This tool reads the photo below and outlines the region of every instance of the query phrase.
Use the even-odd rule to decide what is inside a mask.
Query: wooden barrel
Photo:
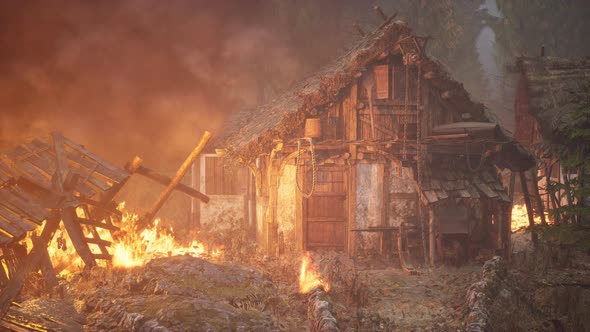
[[[321,138],[322,134],[321,123],[321,119],[317,118],[307,118],[305,124],[305,137],[308,138]]]

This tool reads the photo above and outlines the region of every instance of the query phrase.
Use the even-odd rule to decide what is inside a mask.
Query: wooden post
[[[510,177],[509,192],[509,197],[511,202],[513,202],[515,186],[515,175],[514,171],[511,171]]]
[[[351,158],[349,166],[349,175],[350,177],[348,195],[348,229],[350,230],[356,228],[356,196],[357,180],[356,161]],[[348,252],[351,257],[355,257],[357,252],[356,243],[356,236],[360,236],[353,232],[349,232],[348,237]]]
[[[191,231],[199,231],[201,227],[200,222],[200,201],[193,197],[191,200]],[[193,163],[191,171],[191,187],[197,191],[200,187],[200,158],[196,158],[198,159]]]
[[[503,233],[504,225],[504,217],[503,204],[499,202],[495,204],[496,208],[495,209],[497,225],[496,224],[497,230],[497,245],[498,249],[502,249],[504,245],[503,239],[504,235]]]
[[[527,182],[526,178],[525,171],[521,171],[519,172],[521,184],[526,207],[527,209],[527,213],[529,221],[529,226],[533,226],[534,224],[534,213],[532,209],[532,206],[528,190]],[[534,244],[535,246],[537,243],[537,235],[535,232],[531,232],[531,237]]]
[[[384,12],[383,11],[380,7],[381,6],[375,5],[373,8],[380,18],[384,21],[386,21],[388,19]]]
[[[85,263],[85,268],[90,268],[96,265],[94,257],[87,244],[80,224],[76,220],[76,212],[74,207],[66,207],[61,210],[61,217],[65,228],[78,254]]]
[[[201,152],[211,137],[211,133],[206,130],[197,146],[191,153],[180,167],[172,180],[169,184],[160,195],[158,199],[151,208],[146,215],[142,218],[144,223],[150,224],[157,213],[161,208],[172,192],[175,188],[180,182],[185,174]]]
[[[51,218],[46,221],[44,229],[39,237],[33,237],[33,248],[22,264],[18,267],[15,273],[0,294],[0,319],[5,316],[13,300],[17,295],[21,289],[30,273],[40,264],[43,257],[43,251],[46,252],[46,248],[49,242],[52,238],[59,225],[59,218]]]
[[[64,184],[66,180],[67,176],[69,172],[68,160],[67,155],[64,149],[63,143],[63,136],[58,132],[52,132],[51,135],[53,140],[54,146],[54,150],[56,158],[56,171],[54,175],[54,185],[59,192],[64,192]]]
[[[430,206],[428,207],[429,223],[429,248],[430,264],[433,268],[434,267],[436,263],[436,253],[435,248],[436,244],[435,238],[436,240],[435,233],[435,217],[433,208]]]
[[[537,178],[538,171],[538,167],[535,167],[530,170],[531,174],[534,193],[533,194],[535,198],[538,209],[538,213],[540,216],[542,225],[547,225],[544,212],[544,204],[540,196]]]

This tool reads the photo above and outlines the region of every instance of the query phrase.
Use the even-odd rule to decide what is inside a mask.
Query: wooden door
[[[319,250],[317,249],[344,251],[347,249],[347,221],[348,207],[347,202],[348,172],[346,167],[332,167],[320,166],[317,170],[315,190],[310,198],[303,198],[303,209],[305,242],[307,250]],[[306,192],[311,191],[312,176],[312,172],[309,168],[306,173]]]

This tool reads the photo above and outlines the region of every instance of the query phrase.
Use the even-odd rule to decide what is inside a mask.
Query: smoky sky
[[[5,147],[53,131],[61,131],[67,136],[120,165],[137,154],[146,159],[146,164],[165,167],[179,164],[195,145],[204,130],[218,132],[227,114],[242,108],[252,107],[289,82],[302,76],[305,61],[299,56],[275,11],[268,6],[269,1],[164,1],[148,0],[116,1],[53,1],[0,1],[0,145]]]

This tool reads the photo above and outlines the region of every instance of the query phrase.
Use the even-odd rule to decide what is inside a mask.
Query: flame
[[[113,252],[112,267],[127,268],[134,267],[143,265],[153,258],[170,256],[187,255],[198,257],[205,257],[209,256],[215,258],[221,256],[221,250],[217,249],[209,252],[204,244],[197,241],[193,240],[189,246],[182,246],[177,241],[172,227],[166,228],[159,226],[160,220],[156,219],[153,225],[140,231],[136,230],[137,223],[139,219],[138,215],[133,213],[124,213],[121,232],[121,236],[116,236],[117,240],[112,246]]]
[[[299,280],[299,292],[303,294],[309,293],[310,291],[319,286],[323,288],[327,293],[330,289],[330,284],[327,282],[321,279],[320,273],[317,272],[312,265],[311,258],[307,252],[302,258]]]
[[[210,250],[202,243],[194,240],[187,246],[180,243],[176,238],[172,227],[167,228],[162,226],[160,220],[156,219],[152,226],[145,228],[139,227],[139,218],[137,214],[126,211],[124,202],[117,207],[123,212],[122,221],[116,224],[121,229],[112,235],[108,230],[97,228],[98,235],[104,240],[111,241],[112,245],[107,249],[112,256],[112,267],[117,268],[130,268],[144,265],[151,259],[160,257],[186,255],[197,257],[218,258],[222,255],[222,248],[217,248]],[[48,249],[54,268],[64,274],[80,271],[84,265],[62,225],[56,233]],[[86,218],[85,211],[81,208],[76,208],[77,217]],[[100,253],[100,248],[96,245],[90,243],[90,250],[94,253]],[[85,236],[89,238],[95,237],[91,232],[85,229]]]
[[[529,221],[527,212],[525,204],[514,204],[512,210],[512,215],[511,228],[512,232],[516,232],[523,229],[527,228],[529,225]],[[541,217],[538,215],[534,215],[534,224],[541,224]],[[548,223],[552,223],[548,215],[545,211],[545,217]]]

